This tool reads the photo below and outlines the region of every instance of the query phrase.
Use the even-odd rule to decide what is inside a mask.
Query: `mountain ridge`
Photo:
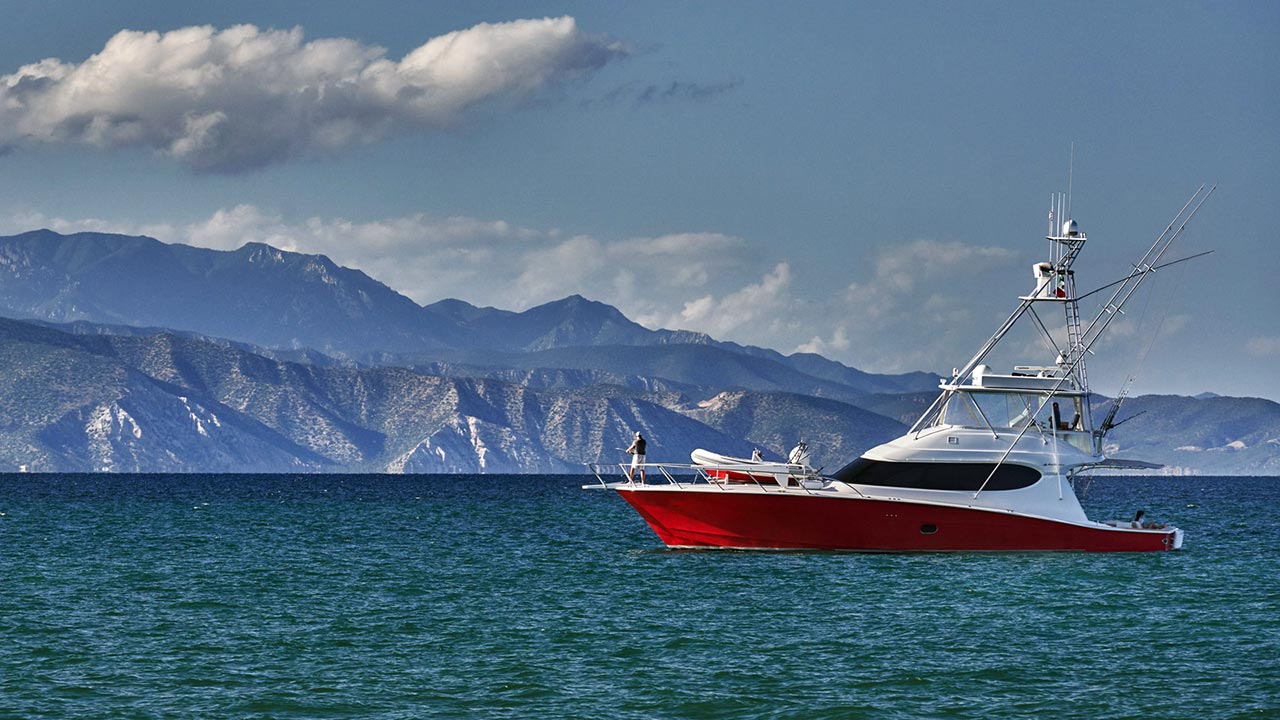
[[[393,364],[404,364],[400,357],[414,354],[421,360],[448,360],[451,352],[493,352],[518,353],[607,344],[645,346],[704,345],[770,360],[804,374],[821,373],[819,380],[849,385],[863,392],[896,391],[937,382],[926,373],[875,376],[811,354],[787,356],[772,350],[717,341],[699,332],[644,328],[607,304],[572,295],[517,312],[475,306],[450,298],[423,307],[360,271],[339,266],[325,256],[289,252],[252,241],[235,250],[212,250],[136,236],[95,233],[59,234],[46,229],[0,238],[0,315],[53,322],[87,321],[108,324],[161,327],[244,342],[266,349],[313,350],[338,359],[370,358],[372,354],[385,354]]]
[[[832,470],[872,446],[902,433],[925,394],[871,396],[862,400],[876,411],[840,400],[785,392],[591,383],[539,388],[499,378],[431,375],[406,368],[315,365],[267,358],[233,346],[163,332],[150,335],[75,335],[42,325],[0,318],[0,471],[212,472],[582,472],[588,462],[611,462],[637,429],[651,439],[653,460],[684,463],[695,446],[744,455],[757,446],[776,458],[802,438],[815,450],[814,464]],[[1280,405],[1264,399],[1140,396],[1127,400],[1127,421],[1109,439],[1111,453],[1172,463],[1167,473],[1280,474]]]
[[[652,433],[654,445],[686,454],[700,443],[746,451],[746,444],[638,395],[624,392],[555,391],[539,393],[501,381],[428,377],[405,369],[320,367],[271,360],[233,348],[167,334],[148,336],[76,336],[14,320],[0,319],[1,362],[8,371],[0,388],[0,407],[22,409],[29,417],[0,416],[0,459],[10,470],[166,472],[236,471],[479,472],[575,472],[627,441],[636,428]],[[153,444],[157,438],[170,438],[170,449]]]
[[[645,329],[612,306],[574,294],[518,313],[447,298],[423,307],[357,270],[340,267],[325,256],[290,253],[259,242],[219,252],[140,237],[87,233],[64,235],[45,230],[0,238],[0,312],[24,316],[0,322],[0,467],[29,470],[363,472],[574,472],[590,461],[609,460],[637,428],[652,434],[653,446],[673,451],[669,461],[685,462],[695,442],[735,455],[757,446],[778,457],[800,438],[815,446],[815,464],[838,466],[872,445],[901,433],[936,396],[938,378],[926,372],[876,376],[814,354],[792,354],[717,340],[699,332]],[[1197,397],[1145,396],[1128,400],[1133,417],[1108,438],[1111,452],[1170,464],[1168,472],[1280,473],[1280,407],[1270,401],[1220,397],[1207,392]]]

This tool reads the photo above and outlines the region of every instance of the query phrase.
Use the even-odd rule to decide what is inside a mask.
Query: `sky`
[[[1113,395],[1133,376],[1132,393],[1218,394],[1280,398],[1279,233],[1274,218],[1280,179],[1280,4],[1272,2],[1017,2],[599,3],[543,2],[48,2],[0,2],[0,234],[33,230],[125,232],[221,250],[255,241],[330,258],[365,272],[424,305],[448,297],[517,311],[576,293],[608,303],[647,327],[687,329],[787,353],[812,351],[870,372],[948,371],[963,364],[1033,284],[1031,266],[1045,257],[1049,194],[1071,189],[1073,216],[1090,238],[1076,266],[1078,288],[1088,290],[1122,277],[1202,183],[1218,188],[1168,256],[1214,253],[1158,273],[1109,331],[1089,369],[1094,391]],[[1048,364],[1045,349],[1029,339],[1019,363]]]

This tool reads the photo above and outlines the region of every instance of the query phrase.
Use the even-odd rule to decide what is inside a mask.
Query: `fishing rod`
[[[1077,297],[1077,301],[1084,299],[1090,296],[1136,277],[1139,272],[1136,268],[1134,272],[1124,278],[1102,286]],[[1158,265],[1152,268],[1153,271],[1166,268],[1176,264],[1202,257],[1215,252],[1214,250],[1208,250],[1203,252]]]
[[[1103,429],[1104,433],[1129,421],[1146,413],[1145,409],[1118,422],[1105,421]]]
[[[1122,314],[1124,306],[1155,269],[1155,265],[1183,231],[1216,189],[1216,184],[1202,195],[1204,188],[1203,184],[1191,197],[1169,225],[1135,266],[1134,272],[1121,281],[1111,297],[1081,334],[1078,346],[1081,355],[1092,352],[1091,348],[1103,335],[1117,315]],[[1189,214],[1183,214],[1195,202]],[[1182,220],[1176,231],[1170,232]]]

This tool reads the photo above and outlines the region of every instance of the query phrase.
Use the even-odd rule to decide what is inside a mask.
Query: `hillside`
[[[158,242],[150,238],[97,233],[62,234],[41,230],[0,238],[0,316],[60,323],[81,321],[118,326],[154,327],[244,343],[270,351],[313,350],[334,358],[397,366],[445,362],[478,364],[496,354],[513,356],[564,348],[635,346],[719,348],[727,356],[752,357],[757,365],[772,364],[808,379],[784,389],[806,393],[805,384],[847,385],[841,394],[898,391],[936,381],[921,373],[882,376],[864,373],[817,356],[784,356],[773,351],[718,342],[696,332],[645,329],[611,306],[574,295],[520,312],[475,307],[459,300],[445,300],[423,307],[358,270],[340,267],[324,256],[289,252],[253,242],[231,252]],[[633,374],[621,367],[594,367],[614,374]]]
[[[750,452],[747,444],[648,400],[617,391],[536,391],[501,381],[445,378],[392,368],[336,368],[277,361],[237,349],[165,333],[148,336],[78,336],[13,320],[0,320],[0,409],[0,467],[12,471],[223,472],[365,471],[378,472],[579,472],[585,462],[611,459],[637,429],[647,433],[658,457],[681,461],[696,446],[722,447],[731,452]]]
[[[1280,475],[1280,404],[1257,398],[1236,398],[1211,395],[1194,398],[1179,396],[1151,395],[1127,400],[1117,416],[1123,423],[1108,436],[1108,450],[1127,457],[1150,460],[1166,464],[1170,473]]]

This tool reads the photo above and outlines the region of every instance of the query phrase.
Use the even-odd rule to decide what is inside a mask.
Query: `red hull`
[[[648,523],[666,545],[676,547],[704,547],[886,551],[1074,551],[1119,552],[1160,551],[1174,549],[1174,532],[1142,532],[1085,526],[998,511],[980,510],[887,500],[774,493],[713,492],[682,490],[637,490],[621,487],[618,492]]]

